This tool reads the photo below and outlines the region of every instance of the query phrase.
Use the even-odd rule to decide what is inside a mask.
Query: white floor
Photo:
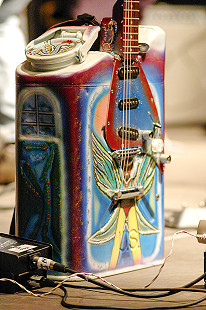
[[[166,132],[165,151],[170,153],[172,157],[172,161],[171,164],[165,167],[165,210],[172,209],[179,209],[183,203],[191,207],[197,207],[202,200],[206,200],[206,130],[202,127],[180,127],[178,128],[167,128]]]

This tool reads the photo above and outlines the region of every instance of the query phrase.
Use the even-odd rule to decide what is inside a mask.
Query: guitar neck
[[[133,59],[137,59],[139,52],[139,43],[138,39],[139,29],[139,23],[140,15],[139,6],[140,0],[117,0],[114,6],[113,11],[113,19],[117,22],[118,32],[117,38],[115,46],[115,52],[122,56],[124,60]]]
[[[123,55],[124,59],[133,59],[137,58],[139,49],[138,46],[139,20],[139,1],[137,0],[124,0],[123,3],[123,18],[122,39],[122,45]]]

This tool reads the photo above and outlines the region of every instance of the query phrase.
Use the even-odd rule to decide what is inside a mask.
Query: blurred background
[[[164,189],[165,237],[164,241],[165,258],[170,249],[172,236],[178,230],[192,228],[192,232],[196,234],[196,227],[200,219],[206,219],[206,58],[206,13],[205,0],[174,0],[166,1],[142,0],[143,8],[141,24],[160,26],[166,33],[165,90],[165,154],[171,154],[172,160],[170,164],[165,166],[164,181]],[[114,0],[5,0],[0,0],[0,131],[0,232],[8,234],[15,204],[15,67],[25,59],[24,49],[27,43],[40,35],[55,23],[70,19],[75,19],[78,14],[88,13],[95,16],[100,23],[102,17],[111,17]],[[174,287],[182,285],[201,274],[203,269],[203,253],[205,246],[201,245],[195,240],[183,237],[176,241],[174,252],[171,258],[167,263],[157,285],[164,287],[166,282],[169,287]],[[137,282],[138,287],[146,284],[157,274],[155,267],[136,271],[130,274],[119,275],[116,279],[118,286],[130,285],[134,287]],[[7,296],[1,295],[1,307],[5,304],[5,309],[13,309],[15,305],[21,304],[20,309],[33,309],[36,301],[22,294]],[[47,298],[38,304],[37,308],[59,309],[59,297],[52,296],[49,303]],[[185,214],[183,222],[175,220],[177,214]],[[195,309],[204,309],[205,305],[195,306]],[[184,297],[186,302],[191,299],[193,295]],[[94,295],[90,300],[94,303]],[[87,300],[83,295],[82,300]]]
[[[166,33],[165,93],[165,125],[166,129],[165,152],[171,154],[172,162],[165,170],[165,216],[170,212],[189,206],[197,208],[205,205],[206,199],[206,105],[206,63],[205,59],[206,49],[206,9],[204,0],[193,1],[189,0],[161,1],[145,0],[141,2],[144,6],[142,24],[160,26]],[[58,0],[34,0],[30,1],[4,0],[0,8],[0,22],[5,19],[5,11],[10,16],[15,15],[19,22],[19,29],[24,37],[24,43],[13,45],[12,53],[14,60],[18,48],[23,52],[25,44],[37,37],[54,24],[69,19],[75,19],[77,15],[86,12],[96,17],[100,23],[102,17],[111,17],[114,0]],[[14,179],[3,179],[0,189],[0,231],[7,232],[15,204]],[[15,67],[23,57],[21,52],[21,57],[17,59],[12,69],[14,78]],[[12,38],[10,36],[6,46],[11,47],[11,43],[15,38],[14,32]],[[4,144],[8,145],[15,143],[15,139]],[[12,161],[15,167],[14,156],[9,163],[10,169]],[[0,94],[0,108],[4,105]],[[4,172],[0,169],[0,180]],[[0,167],[2,161],[2,156],[0,151]],[[15,83],[13,79],[13,91],[15,91]],[[0,150],[1,144],[1,126],[0,128]],[[14,108],[16,102],[12,99]],[[15,120],[15,114],[10,118]]]

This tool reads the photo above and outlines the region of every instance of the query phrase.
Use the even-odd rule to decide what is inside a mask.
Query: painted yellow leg
[[[138,225],[138,221],[135,206],[132,206],[129,211],[128,216],[128,226],[130,243],[133,259],[134,264],[136,264],[140,263],[142,259],[141,252],[141,248],[139,234]]]
[[[110,260],[109,269],[113,269],[116,268],[118,260],[120,250],[122,239],[123,234],[125,225],[126,216],[124,211],[123,208],[120,208],[119,217],[118,215],[117,226],[114,241],[114,245],[112,251],[111,259]]]

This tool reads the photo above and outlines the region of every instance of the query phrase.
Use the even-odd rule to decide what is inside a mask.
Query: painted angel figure
[[[113,247],[109,267],[109,269],[115,269],[120,258],[120,249],[127,247],[129,250],[132,265],[142,263],[142,254],[140,240],[140,235],[157,234],[159,231],[158,227],[154,227],[145,217],[139,209],[139,201],[144,198],[151,188],[154,180],[155,169],[158,164],[160,154],[163,150],[154,151],[154,147],[158,144],[164,145],[162,139],[160,139],[161,133],[161,126],[156,124],[154,127],[153,137],[149,143],[147,148],[147,152],[143,152],[138,148],[134,148],[127,152],[126,149],[117,154],[117,152],[110,152],[105,149],[92,131],[91,135],[92,151],[94,167],[94,175],[97,187],[105,195],[111,200],[110,211],[112,208],[112,212],[108,222],[92,235],[89,239],[89,243],[93,245],[99,245],[113,240]]]

